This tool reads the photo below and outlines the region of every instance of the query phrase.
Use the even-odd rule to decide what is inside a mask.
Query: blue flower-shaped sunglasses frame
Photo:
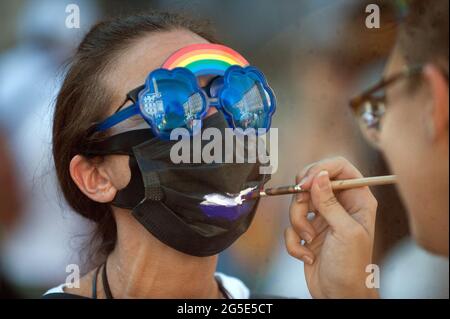
[[[144,85],[133,90],[127,94],[127,99],[134,103],[122,109],[95,126],[94,131],[104,131],[133,116],[140,114],[149,125],[155,136],[165,140],[169,140],[171,131],[176,128],[186,128],[191,136],[197,130],[194,124],[198,124],[207,114],[209,107],[215,107],[222,112],[231,127],[241,129],[244,133],[253,131],[257,134],[265,133],[271,127],[271,120],[276,108],[276,99],[262,72],[252,66],[242,67],[234,64],[226,70],[224,75],[213,78],[205,88],[200,87],[196,76],[189,70],[181,67],[170,70],[160,68],[153,71],[149,74]]]

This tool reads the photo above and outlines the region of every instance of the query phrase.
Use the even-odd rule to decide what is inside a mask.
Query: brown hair
[[[115,222],[110,205],[96,202],[90,199],[80,191],[70,176],[69,165],[71,160],[83,146],[90,142],[88,131],[92,124],[101,120],[106,116],[109,107],[112,94],[107,90],[104,79],[108,76],[111,61],[134,42],[151,33],[179,29],[185,29],[195,33],[211,42],[216,42],[207,22],[196,21],[177,14],[156,12],[145,14],[131,15],[110,19],[96,24],[83,39],[71,61],[61,89],[57,97],[53,122],[53,154],[57,175],[62,192],[69,205],[78,213],[96,223],[92,242],[99,247],[91,251],[91,256],[100,259],[105,258],[114,248],[117,238]]]
[[[422,65],[429,62],[433,62],[448,73],[449,45],[449,0],[434,0],[430,1],[420,0],[409,0],[409,11],[400,31],[398,42],[400,49],[406,60],[411,65]]]

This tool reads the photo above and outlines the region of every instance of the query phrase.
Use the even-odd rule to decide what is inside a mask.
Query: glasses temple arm
[[[104,131],[131,117],[135,115],[140,114],[140,110],[139,109],[138,104],[135,103],[125,108],[109,117],[100,123],[96,125],[96,127],[95,131]]]

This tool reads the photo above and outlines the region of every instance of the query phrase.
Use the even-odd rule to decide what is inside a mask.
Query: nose
[[[208,109],[206,116],[205,117],[205,118],[214,114],[218,112],[217,108],[212,106]]]

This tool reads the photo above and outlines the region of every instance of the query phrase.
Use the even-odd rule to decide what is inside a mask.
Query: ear
[[[88,197],[93,200],[100,203],[108,203],[113,200],[117,192],[117,190],[113,184],[110,177],[105,169],[103,169],[98,161],[92,159],[88,159],[85,157],[80,155],[76,155],[71,160],[69,168],[71,177],[80,190]]]
[[[443,137],[448,135],[449,113],[449,90],[448,81],[439,69],[434,64],[428,64],[424,69],[424,76],[431,96],[431,100],[426,109],[426,119],[425,119],[429,137],[434,141],[438,140]]]

